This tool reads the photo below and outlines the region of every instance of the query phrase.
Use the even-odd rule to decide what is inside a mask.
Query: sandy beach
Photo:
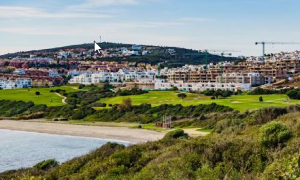
[[[110,139],[122,141],[127,141],[135,143],[143,143],[149,141],[153,141],[161,139],[164,135],[164,133],[140,129],[134,129],[123,127],[114,127],[92,126],[79,125],[65,124],[51,123],[37,122],[19,121],[7,120],[0,120],[0,129],[14,130],[30,132],[44,133],[61,135],[65,135],[85,137],[99,138],[106,139]]]

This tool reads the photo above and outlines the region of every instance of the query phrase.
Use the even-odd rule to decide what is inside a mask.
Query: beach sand
[[[21,131],[42,133],[62,135],[66,135],[75,136],[96,138],[116,140],[123,141],[127,141],[135,143],[142,143],[150,141],[155,141],[161,139],[166,133],[146,130],[140,129],[132,129],[124,127],[115,127],[93,126],[78,125],[66,124],[53,123],[37,122],[20,121],[6,120],[0,120],[0,129],[14,130]]]

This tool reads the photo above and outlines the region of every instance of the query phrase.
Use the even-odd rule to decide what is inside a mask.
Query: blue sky
[[[242,51],[236,55],[261,55],[261,47],[253,45],[257,41],[265,41],[300,42],[300,25],[299,21],[300,15],[300,0],[294,0],[178,0],[42,0],[6,0],[0,2],[0,54],[25,50],[48,48],[74,44],[93,42],[101,35],[104,41],[130,43],[184,47],[194,49],[229,50]],[[266,47],[268,53],[272,52],[300,50],[300,45],[271,45]]]

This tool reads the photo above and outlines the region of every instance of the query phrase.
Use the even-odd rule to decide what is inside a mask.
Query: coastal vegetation
[[[201,120],[213,128],[213,132],[209,136],[193,138],[189,137],[181,130],[171,131],[162,139],[158,141],[134,145],[127,147],[113,143],[109,143],[90,153],[84,156],[76,158],[56,166],[55,161],[51,160],[41,163],[31,168],[9,171],[0,174],[0,179],[51,179],[133,179],[137,180],[158,179],[209,179],[207,180],[223,179],[295,179],[300,176],[298,161],[299,161],[300,137],[299,131],[300,123],[300,110],[299,106],[292,106],[287,108],[268,108],[250,112],[240,113],[235,111],[208,113],[209,115]]]
[[[82,86],[80,89],[74,86],[33,90],[29,91],[35,96],[40,97],[44,94],[60,97],[64,97],[66,104],[59,106],[43,105],[41,101],[0,100],[0,117],[12,117],[17,119],[52,118],[65,118],[71,120],[85,122],[129,122],[138,123],[140,128],[161,123],[162,117],[168,114],[172,119],[172,126],[176,130],[170,132],[161,140],[127,147],[113,143],[109,143],[86,155],[61,164],[52,159],[41,162],[31,168],[9,171],[0,174],[0,179],[54,179],[162,179],[289,179],[300,176],[298,165],[300,144],[300,107],[297,100],[288,100],[287,94],[264,94],[258,93],[257,95],[224,93],[227,97],[219,97],[212,100],[209,95],[173,91],[167,92],[156,91],[144,92],[135,89],[131,90],[114,92],[110,86],[104,84],[104,87],[88,86]],[[209,136],[195,138],[189,137],[181,128],[197,127],[204,131],[210,132]],[[35,95],[36,90],[40,92],[39,96]]]

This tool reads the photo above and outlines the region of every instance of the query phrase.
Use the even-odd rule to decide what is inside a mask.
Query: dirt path
[[[189,136],[194,137],[205,136],[211,133],[207,132],[202,132],[197,130],[200,128],[193,128],[191,129],[184,129],[184,132],[188,134]]]
[[[58,96],[63,98],[62,101],[62,103],[67,104],[66,101],[67,97],[60,95],[62,94],[56,93],[57,96],[58,94]]]

